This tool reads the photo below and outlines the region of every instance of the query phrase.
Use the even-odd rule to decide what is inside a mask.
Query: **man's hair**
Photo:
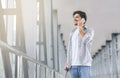
[[[73,17],[75,14],[79,14],[81,18],[84,18],[86,22],[87,20],[87,16],[85,12],[81,11],[77,11],[79,10],[73,12]]]

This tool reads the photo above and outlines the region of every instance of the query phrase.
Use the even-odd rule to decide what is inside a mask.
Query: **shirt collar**
[[[87,32],[88,28],[88,26],[84,26],[83,29],[85,33]],[[77,28],[77,26],[73,28],[72,32],[74,32]]]

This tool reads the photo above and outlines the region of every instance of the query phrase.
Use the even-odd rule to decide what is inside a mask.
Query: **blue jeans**
[[[70,74],[71,78],[90,78],[91,74],[90,66],[71,66],[70,70]]]

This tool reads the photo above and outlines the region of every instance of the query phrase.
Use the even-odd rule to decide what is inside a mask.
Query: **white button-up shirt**
[[[79,29],[76,27],[74,28],[70,34],[70,39],[68,44],[67,57],[67,61],[68,67],[72,65],[74,65],[81,66],[79,65],[86,66],[91,66],[92,61],[91,50],[91,45],[93,40],[94,34],[94,30],[92,28],[88,28],[86,25],[84,28],[85,34],[82,39],[80,36]]]
[[[82,52],[84,51],[84,43],[83,45],[81,37],[79,42],[79,36],[80,38],[79,33],[79,29],[77,28],[73,34],[72,37],[72,63],[70,64],[75,65],[80,65],[81,63],[80,59],[81,59]],[[80,42],[80,46],[79,44]],[[80,51],[79,49],[80,47]],[[79,45],[79,46],[78,47],[78,45]]]

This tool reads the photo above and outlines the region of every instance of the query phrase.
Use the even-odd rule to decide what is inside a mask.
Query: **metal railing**
[[[37,59],[32,58],[24,53],[24,52],[18,50],[10,46],[4,42],[0,40],[0,47],[6,49],[10,51],[7,51],[16,55],[18,59],[17,60],[17,66],[18,64],[17,69],[17,78],[23,78],[23,59],[27,59],[26,60],[31,62],[35,64],[36,64],[38,71],[35,72],[39,74],[35,77],[40,78],[42,77],[39,75],[40,69],[40,67],[47,69],[45,70],[50,70],[51,72],[51,77],[47,77],[48,75],[45,76],[45,78],[65,78],[65,76],[55,70],[50,67],[48,67],[48,66],[44,64],[39,61],[35,60]]]

